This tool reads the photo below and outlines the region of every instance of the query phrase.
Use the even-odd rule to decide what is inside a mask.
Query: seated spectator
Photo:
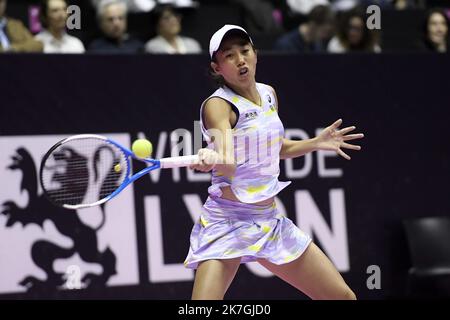
[[[343,13],[339,21],[337,33],[330,41],[328,45],[328,52],[334,53],[357,52],[373,52],[377,53],[382,52],[377,40],[378,38],[374,30],[369,30],[366,26],[365,19],[365,15],[363,11],[359,9],[354,9],[347,12]]]
[[[104,35],[104,36],[93,41],[89,47],[89,52],[102,53],[138,53],[143,51],[143,43],[139,40],[127,34],[127,6],[122,0],[105,0],[100,3],[97,14],[100,28]]]
[[[78,38],[71,36],[66,33],[66,22],[68,17],[67,10],[67,4],[65,0],[42,0],[40,9],[41,23],[45,29],[34,37],[44,43],[44,53],[84,53],[85,49],[83,43]]]
[[[174,10],[172,6],[168,5],[164,5],[154,9],[154,13],[155,19],[157,36],[148,41],[145,46],[145,50],[147,53],[160,54],[192,54],[201,53],[201,48],[199,43],[194,39],[182,36],[180,36],[181,28],[181,18]]]
[[[296,28],[283,36],[276,41],[274,48],[275,50],[293,52],[322,52],[326,51],[328,41],[333,34],[334,14],[328,6],[318,5],[312,9],[308,16],[308,22],[301,24]]]
[[[423,37],[421,42],[419,46],[422,51],[434,52],[439,53],[449,53],[449,19],[446,14],[442,9],[434,8],[428,11],[425,18],[423,28]]]
[[[39,41],[34,39],[32,35],[24,25],[21,21],[5,16],[5,13],[7,4],[7,0],[0,0],[0,52],[42,52],[43,48],[43,44]]]
[[[282,30],[282,22],[280,18],[276,17],[275,2],[277,1],[269,0],[229,0],[230,4],[233,4],[242,9],[242,17],[245,28],[249,34],[256,35],[279,34]]]

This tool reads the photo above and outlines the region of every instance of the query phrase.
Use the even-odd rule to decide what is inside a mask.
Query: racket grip
[[[192,164],[194,164],[198,162],[198,155],[191,155],[187,156],[183,156],[175,157],[163,158],[159,160],[160,162],[161,168],[169,168],[182,167],[186,167]]]

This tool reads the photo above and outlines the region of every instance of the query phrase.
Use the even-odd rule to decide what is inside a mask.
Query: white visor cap
[[[246,30],[241,27],[240,26],[227,24],[214,33],[210,40],[209,51],[211,60],[216,51],[218,50],[225,35],[229,32],[233,30],[238,30],[242,32],[249,40],[252,45],[253,45],[253,41],[252,40],[246,31]]]

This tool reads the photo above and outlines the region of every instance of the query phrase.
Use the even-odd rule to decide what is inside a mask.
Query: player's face
[[[64,29],[65,27],[66,22],[67,18],[67,5],[65,1],[63,0],[51,0],[48,2],[47,15],[48,21],[48,25],[50,28],[57,29]]]
[[[447,38],[448,28],[445,18],[440,14],[439,13],[435,13],[431,15],[431,16],[428,23],[428,31],[430,40],[434,43],[439,44],[445,42],[446,36]]]
[[[239,86],[246,86],[253,83],[255,80],[257,57],[256,53],[251,44],[246,40],[240,37],[233,37],[224,40],[219,51],[217,51],[216,56],[217,63],[212,62],[211,65],[214,71],[218,74],[222,75],[226,82],[232,85]]]

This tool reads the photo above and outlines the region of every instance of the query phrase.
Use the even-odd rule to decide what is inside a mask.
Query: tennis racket
[[[100,205],[112,199],[131,183],[153,170],[164,168],[185,167],[198,162],[198,155],[163,158],[158,160],[149,158],[137,158],[132,151],[122,146],[118,143],[103,136],[90,134],[83,134],[69,137],[60,141],[48,150],[41,163],[40,170],[40,182],[45,195],[55,205],[69,209],[76,209]],[[131,167],[132,158],[147,163],[147,167],[132,176]]]

